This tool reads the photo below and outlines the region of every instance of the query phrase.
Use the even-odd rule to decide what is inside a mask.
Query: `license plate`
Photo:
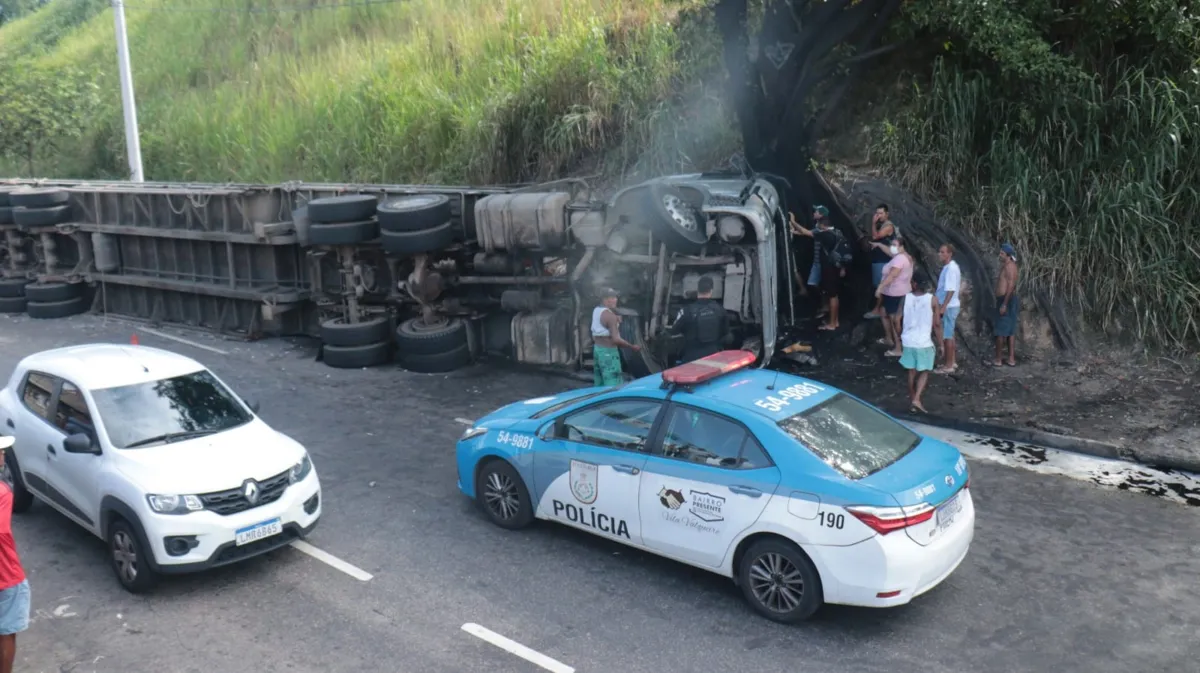
[[[940,531],[952,525],[956,515],[962,510],[962,503],[960,499],[960,494],[956,494],[946,502],[941,505],[937,510],[937,526]]]
[[[271,520],[259,523],[236,531],[236,546],[240,546],[260,540],[278,534],[282,532],[282,524],[280,519],[276,518]]]

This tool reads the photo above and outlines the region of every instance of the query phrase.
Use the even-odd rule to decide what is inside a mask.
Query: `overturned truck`
[[[624,352],[627,371],[640,377],[677,360],[680,346],[670,335],[673,318],[702,276],[713,278],[714,294],[730,315],[735,344],[757,352],[763,365],[772,359],[783,326],[794,324],[791,278],[795,264],[778,191],[769,180],[719,174],[694,174],[652,179],[600,200],[581,180],[512,188],[316,184],[238,185],[64,181],[0,181],[0,311],[50,319],[90,311],[244,336],[309,334],[323,340],[322,359],[332,367],[363,367],[395,362],[412,371],[445,373],[488,353],[532,365],[573,368],[589,367],[591,309],[600,286],[620,291],[623,337],[644,347],[640,353]]]

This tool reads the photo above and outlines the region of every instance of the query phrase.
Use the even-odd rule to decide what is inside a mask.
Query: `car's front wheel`
[[[147,591],[156,584],[158,577],[147,560],[147,555],[151,552],[143,547],[131,525],[123,519],[117,519],[109,526],[108,543],[111,563],[118,580],[124,589],[132,593],[141,593]]]
[[[795,623],[810,618],[823,603],[822,590],[817,571],[806,555],[794,543],[781,539],[764,539],[753,543],[742,557],[739,568],[739,583],[746,599],[759,613],[772,620],[783,623]]]
[[[502,459],[492,459],[479,470],[476,486],[476,498],[490,520],[497,525],[509,529],[518,529],[529,525],[534,517],[533,507],[527,490],[520,476],[512,465]]]

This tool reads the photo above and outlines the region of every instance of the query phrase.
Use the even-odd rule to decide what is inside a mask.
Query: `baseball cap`
[[[813,212],[819,213],[821,215],[825,217],[829,217],[829,211],[825,206],[817,204],[813,206]]]
[[[1001,245],[1000,247],[1003,252],[1011,257],[1016,262],[1017,258],[1015,250],[1011,244],[1006,242]]]
[[[4,436],[0,436],[0,450],[5,450],[12,447],[16,440],[12,437]]]
[[[602,298],[615,297],[620,297],[619,293],[616,289],[609,287],[605,287],[600,290],[599,296]]]

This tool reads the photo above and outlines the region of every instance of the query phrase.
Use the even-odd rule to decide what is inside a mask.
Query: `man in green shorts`
[[[619,331],[621,318],[615,311],[618,300],[618,293],[612,289],[604,289],[600,294],[600,304],[593,309],[591,331],[593,339],[594,381],[595,386],[615,386],[623,383],[622,366],[619,347],[629,348],[637,352],[641,350],[639,346],[632,344],[622,338]]]

